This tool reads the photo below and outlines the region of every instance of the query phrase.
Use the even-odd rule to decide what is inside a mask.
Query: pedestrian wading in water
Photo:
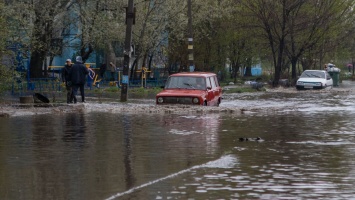
[[[78,89],[80,88],[81,100],[83,102],[85,102],[84,87],[86,80],[86,76],[88,75],[89,71],[83,63],[82,57],[77,55],[75,64],[72,67],[71,71],[70,76],[72,84],[73,94],[73,99],[74,103],[77,103],[77,99],[76,97]]]
[[[72,83],[70,79],[71,68],[72,66],[71,59],[67,59],[64,68],[62,70],[62,82],[66,84],[65,85],[67,93],[67,103],[73,103],[73,98],[74,100],[72,89]]]

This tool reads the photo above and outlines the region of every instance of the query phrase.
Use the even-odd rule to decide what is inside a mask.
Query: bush
[[[119,88],[115,86],[111,86],[113,87],[106,88],[105,91],[109,92],[113,92],[114,93],[119,91]]]
[[[7,90],[10,90],[11,88],[12,83],[14,75],[15,75],[13,71],[9,68],[3,65],[0,65],[0,93],[2,93]]]
[[[162,92],[162,88],[145,88],[139,87],[141,88],[134,88],[130,89],[129,93],[132,94],[130,95],[136,98],[152,98],[156,96],[156,94],[160,92],[161,90]]]

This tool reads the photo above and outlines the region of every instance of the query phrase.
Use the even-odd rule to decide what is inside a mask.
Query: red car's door
[[[209,90],[208,91],[210,97],[210,101],[209,105],[217,105],[218,103],[218,88],[215,81],[215,78],[213,76],[208,78],[210,82],[211,86]]]
[[[222,88],[220,86],[219,82],[216,75],[215,77],[214,75],[215,82],[216,84],[215,97],[218,105],[219,102],[220,104],[219,99],[221,98],[222,92]]]
[[[207,95],[206,99],[207,101],[207,105],[213,105],[214,93],[212,86],[212,84],[209,76],[208,78],[207,76],[206,81],[207,91]]]
[[[213,105],[218,105],[218,87],[216,81],[215,76],[211,76],[213,77],[210,77],[212,85],[213,95]]]

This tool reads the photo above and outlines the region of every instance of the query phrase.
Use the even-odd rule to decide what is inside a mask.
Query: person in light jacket
[[[110,63],[111,78],[111,81],[115,81],[116,66],[111,62]]]

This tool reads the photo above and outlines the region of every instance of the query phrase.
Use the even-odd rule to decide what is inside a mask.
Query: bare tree
[[[125,11],[124,6],[125,5],[123,0],[82,0],[77,2],[75,11],[78,15],[78,21],[80,22],[77,27],[79,31],[77,35],[81,42],[78,46],[80,53],[84,60],[88,59],[91,53],[96,50],[104,49],[105,53],[108,54],[108,60],[115,61],[115,52],[111,42],[123,41],[124,26],[124,15]]]
[[[133,36],[133,42],[137,48],[136,49],[136,64],[131,70],[131,76],[138,66],[139,60],[143,59],[142,60],[141,66],[147,67],[147,58],[149,58],[148,67],[150,69],[154,55],[158,55],[158,50],[161,56],[162,51],[168,44],[168,38],[170,35],[172,30],[180,29],[177,27],[181,26],[180,21],[181,14],[185,6],[183,2],[171,0],[151,0],[149,1],[144,1],[136,4],[137,12],[136,17],[136,23],[134,27]]]
[[[30,78],[39,78],[43,77],[42,71],[42,67],[45,63],[46,58],[49,54],[51,48],[51,44],[53,37],[54,26],[56,18],[64,9],[71,0],[64,1],[50,0],[34,0],[28,2],[29,11],[31,11],[30,15],[33,25],[32,34],[31,32],[30,39],[31,58],[30,61]]]
[[[354,17],[352,9],[354,3],[346,0],[328,1],[327,0],[321,1],[300,1],[294,1],[293,4],[289,5],[288,9],[291,10],[287,26],[288,27],[289,35],[286,42],[286,53],[292,65],[292,77],[293,81],[296,81],[296,66],[299,59],[304,55],[306,51],[311,51],[320,52],[317,54],[323,54],[329,50],[329,41],[335,41],[340,39],[350,25],[350,19]],[[322,66],[322,58],[319,61]]]
[[[326,0],[322,1],[316,0],[277,0],[273,1],[265,0],[257,0],[253,1],[243,1],[243,4],[252,17],[256,18],[258,22],[256,26],[262,30],[264,36],[269,42],[269,46],[273,60],[275,72],[274,80],[274,84],[277,85],[283,68],[285,68],[287,63],[290,61],[292,65],[292,78],[296,79],[296,65],[299,58],[303,56],[306,51],[319,47],[319,43],[327,39],[336,40],[338,31],[344,31],[345,24],[349,23],[349,19],[354,17],[352,13],[353,2],[346,0]],[[288,56],[288,61],[283,57]]]

